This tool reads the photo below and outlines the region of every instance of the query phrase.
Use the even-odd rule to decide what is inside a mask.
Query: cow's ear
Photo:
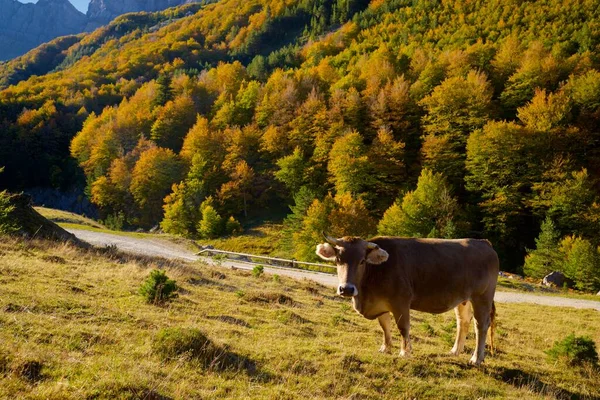
[[[370,264],[378,265],[383,263],[388,260],[389,255],[386,251],[378,247],[377,248],[368,252],[366,259],[366,261]]]
[[[316,254],[321,258],[328,261],[332,261],[335,260],[336,256],[336,252],[334,248],[329,243],[325,243],[323,244],[319,244],[316,249]]]

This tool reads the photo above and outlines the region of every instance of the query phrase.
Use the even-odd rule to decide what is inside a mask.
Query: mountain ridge
[[[131,12],[142,12],[140,11],[151,12],[160,11],[165,9],[194,2],[197,0],[150,0],[146,1],[138,0],[91,0],[86,15],[91,25],[97,24],[104,25],[120,15]]]
[[[58,37],[81,32],[87,23],[87,17],[79,11],[67,0],[41,0],[36,4],[24,4],[14,0],[0,0],[0,60],[8,60],[14,58],[43,43]]]
[[[0,61],[11,60],[44,43],[49,42],[59,37],[92,31],[108,23],[120,15],[131,12],[150,12],[159,11],[172,7],[195,2],[195,0],[152,0],[145,2],[138,0],[91,0],[86,14],[79,11],[67,0],[40,0],[36,3],[22,3],[16,0],[0,0]]]

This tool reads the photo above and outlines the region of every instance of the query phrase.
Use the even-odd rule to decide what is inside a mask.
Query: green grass
[[[377,322],[364,319],[351,309],[349,301],[335,296],[333,290],[314,283],[267,276],[253,277],[249,271],[233,271],[203,265],[124,255],[113,250],[91,251],[40,241],[24,242],[2,237],[0,247],[0,398],[63,399],[208,398],[296,399],[317,398],[389,399],[416,398],[596,398],[600,396],[599,371],[585,368],[569,368],[548,358],[545,351],[572,332],[600,343],[600,315],[597,311],[554,308],[532,305],[498,304],[498,354],[487,358],[482,368],[467,367],[468,353],[455,358],[448,355],[454,335],[453,312],[437,315],[413,313],[413,358],[403,360],[396,355],[378,354],[381,336]],[[148,305],[137,290],[153,268],[161,268],[181,286],[178,297],[165,306]],[[472,352],[474,335],[470,334],[466,345]],[[211,345],[206,352],[196,338]],[[396,346],[400,335],[394,332]]]
[[[245,253],[260,255],[267,255],[277,257],[290,258],[290,255],[282,252],[278,248],[278,244],[281,237],[282,225],[278,224],[266,224],[253,228],[249,229],[241,235],[215,239],[203,239],[197,240],[197,243],[204,245],[211,245],[218,249],[222,250]]]

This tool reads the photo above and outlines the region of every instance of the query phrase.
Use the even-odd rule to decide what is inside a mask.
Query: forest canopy
[[[150,227],[160,223],[164,230],[188,236],[212,236],[239,231],[241,225],[287,212],[282,246],[295,257],[309,259],[323,229],[337,236],[386,234],[445,237],[484,237],[490,239],[501,255],[504,270],[519,271],[541,238],[553,237],[556,257],[574,277],[582,271],[574,264],[598,263],[600,207],[598,180],[600,176],[600,9],[594,1],[493,1],[487,2],[379,0],[224,0],[182,13],[176,9],[156,14],[163,25],[125,24],[85,36],[65,52],[61,67],[44,75],[31,77],[0,91],[0,164],[7,166],[1,183],[10,188],[83,185],[104,216],[122,216],[128,226]],[[542,222],[551,220],[553,233],[543,232]],[[570,260],[569,249],[581,249],[576,262]],[[600,283],[586,278],[588,288]]]

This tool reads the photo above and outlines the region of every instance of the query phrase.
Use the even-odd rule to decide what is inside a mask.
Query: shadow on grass
[[[251,328],[251,325],[249,324],[245,321],[241,319],[226,315],[219,315],[217,316],[207,316],[206,319],[215,320],[234,325],[243,326],[241,327]]]
[[[215,348],[213,355],[215,355],[206,367],[210,370],[222,372],[231,371],[242,371],[260,382],[269,382],[272,378],[272,375],[260,369],[256,362],[248,357],[231,351],[226,347]]]
[[[183,328],[173,327],[163,329],[158,332],[153,342],[153,351],[164,361],[182,361],[189,362],[210,371],[223,372],[243,372],[257,380],[263,382],[271,380],[271,375],[261,370],[255,361],[246,356],[231,351],[228,345],[217,345],[199,330],[194,328]]]
[[[545,396],[550,396],[560,400],[590,398],[579,393],[575,393],[559,387],[544,382],[537,376],[516,368],[512,368],[496,367],[490,372],[494,378],[519,388],[527,388],[536,393]]]

